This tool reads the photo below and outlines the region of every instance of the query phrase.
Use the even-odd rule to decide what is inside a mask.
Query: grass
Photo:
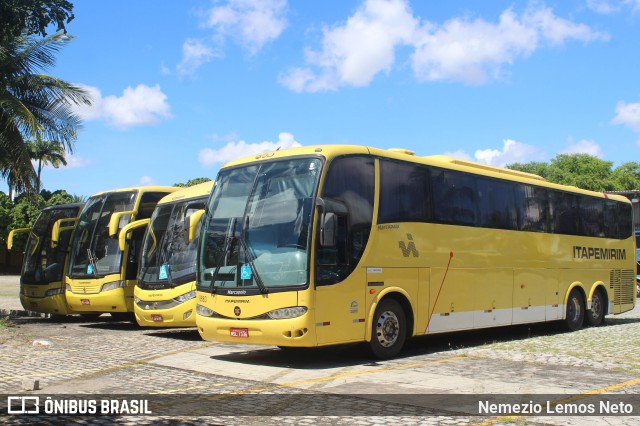
[[[0,318],[0,329],[5,329],[10,327],[14,327],[16,325],[8,318],[10,317],[6,316]]]

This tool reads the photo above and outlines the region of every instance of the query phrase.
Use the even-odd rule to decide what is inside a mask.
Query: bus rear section
[[[166,196],[158,203],[149,222],[142,247],[137,284],[134,291],[134,310],[137,323],[142,326],[155,327],[196,327],[195,301],[196,257],[198,238],[197,232],[199,220],[202,215],[214,183],[210,181],[177,191]],[[121,241],[125,239],[128,231],[126,226],[121,232]],[[139,225],[136,221],[127,226],[133,228]]]
[[[14,240],[19,233],[29,233],[25,248],[20,280],[20,301],[25,310],[55,315],[66,315],[75,313],[67,306],[65,295],[65,270],[67,266],[69,244],[76,219],[82,207],[82,203],[74,203],[53,206],[44,208],[35,221],[33,227],[11,231],[8,238],[8,246],[13,246]],[[55,237],[51,236],[56,227]]]
[[[133,220],[149,218],[159,200],[166,195],[180,189],[175,187],[149,186],[117,189],[96,194],[89,198],[80,214],[70,248],[70,259],[67,271],[66,292],[66,299],[70,308],[85,315],[99,315],[106,312],[119,319],[133,319],[133,295],[138,267],[138,259],[144,233],[144,229],[137,229],[122,251],[118,239],[120,229]]]

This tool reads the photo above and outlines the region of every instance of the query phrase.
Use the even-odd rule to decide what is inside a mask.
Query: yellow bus
[[[149,218],[159,200],[168,194],[181,189],[176,187],[154,186],[115,189],[95,194],[88,199],[80,215],[70,246],[70,257],[66,280],[66,300],[71,310],[87,315],[107,313],[118,319],[133,320],[133,295],[138,267],[138,259],[144,233],[144,229],[140,229],[132,233],[132,237],[124,250],[120,250],[118,238],[120,229],[133,220]]]
[[[68,259],[68,248],[71,235],[78,215],[83,205],[82,203],[72,203],[47,207],[43,209],[36,219],[32,228],[21,228],[10,231],[7,241],[7,246],[9,250],[13,249],[14,237],[21,233],[29,233],[24,252],[20,280],[20,301],[25,310],[54,315],[67,315],[73,313],[66,304],[64,274]],[[56,239],[52,239],[52,233],[56,234]]]
[[[625,312],[635,307],[635,266],[631,203],[625,198],[550,183],[538,176],[440,156],[416,157],[412,151],[400,149],[385,150],[359,146],[326,145],[279,150],[228,163],[220,171],[201,228],[197,283],[197,327],[205,340],[296,347],[309,347],[366,341],[374,356],[385,359],[398,354],[408,336],[557,320],[572,330],[603,323],[605,315]]]
[[[171,193],[160,200],[150,220],[135,221],[123,228],[120,234],[121,248],[125,247],[126,237],[130,230],[148,224],[142,247],[138,277],[134,292],[134,311],[137,323],[142,326],[161,327],[195,327],[195,280],[196,276],[197,224],[203,213],[214,182],[210,181]]]

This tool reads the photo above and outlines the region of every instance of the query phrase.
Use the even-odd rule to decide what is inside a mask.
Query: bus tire
[[[398,302],[392,299],[383,299],[376,308],[373,319],[371,340],[369,344],[369,348],[373,356],[379,359],[388,359],[393,357],[399,353],[405,341],[407,332],[406,327],[406,314]]]
[[[602,325],[604,321],[606,305],[606,301],[601,289],[597,289],[592,296],[591,309],[587,310],[585,318],[587,323],[591,326],[597,326]]]
[[[570,331],[576,331],[582,328],[585,314],[585,308],[584,299],[580,291],[575,287],[570,293],[568,299],[566,309],[566,317],[564,323],[565,327]]]

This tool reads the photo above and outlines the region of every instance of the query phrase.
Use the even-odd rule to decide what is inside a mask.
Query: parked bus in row
[[[197,284],[197,327],[205,340],[294,347],[310,347],[365,341],[376,358],[395,357],[409,336],[547,321],[561,321],[571,330],[602,324],[606,315],[630,311],[635,305],[635,249],[630,202],[626,198],[549,183],[539,176],[441,156],[419,157],[403,149],[384,150],[359,146],[327,145],[278,150],[231,162],[221,168],[201,226]]]
[[[121,230],[119,239],[121,250],[126,247],[127,239],[133,230],[143,226],[147,227],[142,247],[139,269],[134,294],[134,312],[137,323],[142,326],[161,327],[195,327],[195,293],[197,238],[197,225],[205,207],[213,185],[213,180],[173,192],[160,200],[150,219],[142,219],[130,223]]]
[[[44,208],[35,220],[32,228],[21,228],[10,231],[7,241],[7,246],[10,251],[14,244],[14,237],[22,233],[29,233],[24,252],[20,280],[20,291],[19,295],[22,306],[29,311],[55,315],[66,315],[74,313],[67,305],[65,297],[65,269],[67,265],[69,244],[77,217],[83,205],[82,203],[75,203],[51,206]]]
[[[132,236],[124,250],[120,250],[118,238],[120,229],[133,220],[150,218],[158,201],[165,196],[180,189],[176,187],[153,186],[116,189],[98,193],[88,199],[80,215],[70,246],[70,257],[66,282],[66,299],[70,309],[86,316],[109,313],[115,318],[133,320],[133,296],[138,268],[138,259],[145,229],[133,231]]]

